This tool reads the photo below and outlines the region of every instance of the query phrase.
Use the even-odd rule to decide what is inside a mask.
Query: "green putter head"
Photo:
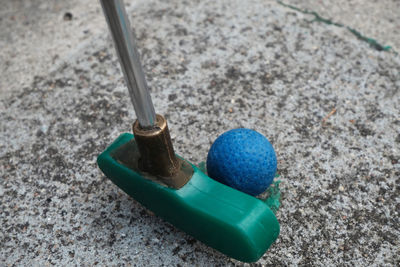
[[[169,187],[151,175],[140,171],[134,163],[140,156],[133,134],[125,133],[120,136],[98,157],[97,162],[100,168],[109,179],[124,191],[144,206],[173,225],[209,246],[235,259],[245,262],[254,262],[258,260],[278,237],[280,229],[279,224],[273,212],[263,201],[222,184],[212,179],[192,164],[184,160],[186,164],[185,172],[192,174],[188,182],[178,189]]]

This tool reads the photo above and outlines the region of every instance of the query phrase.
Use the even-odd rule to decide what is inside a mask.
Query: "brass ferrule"
[[[137,120],[133,125],[133,131],[140,155],[141,156],[138,163],[140,169],[153,175],[164,177],[172,177],[177,173],[181,165],[175,155],[166,120],[162,115],[156,114],[156,125],[151,129],[145,129],[141,128]]]

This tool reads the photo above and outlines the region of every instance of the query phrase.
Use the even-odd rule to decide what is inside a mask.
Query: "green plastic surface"
[[[124,191],[153,212],[200,241],[231,257],[244,262],[255,262],[262,256],[279,235],[279,224],[274,214],[263,201],[224,185],[210,178],[193,165],[194,173],[189,182],[180,189],[172,189],[145,178],[142,174],[129,168],[115,160],[112,156],[114,151],[132,139],[133,134],[125,133],[118,137],[97,159],[98,165],[105,175]]]

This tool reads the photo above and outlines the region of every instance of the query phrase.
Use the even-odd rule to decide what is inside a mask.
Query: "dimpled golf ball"
[[[208,153],[207,160],[207,169],[209,177],[226,185],[251,195],[255,196],[265,191],[272,182],[276,172],[277,166],[277,161],[275,152],[272,146],[266,137],[259,133],[253,130],[244,128],[239,128],[228,131],[219,136],[212,145]]]

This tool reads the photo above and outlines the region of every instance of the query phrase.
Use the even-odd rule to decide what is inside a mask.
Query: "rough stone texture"
[[[71,0],[67,1],[59,0],[15,0],[11,1],[3,0],[1,4],[0,17],[0,46],[1,50],[0,57],[0,71],[3,75],[0,80],[1,95],[20,90],[25,87],[30,86],[35,75],[48,75],[50,69],[54,70],[68,58],[76,55],[76,51],[86,46],[88,42],[93,42],[93,37],[102,34],[106,34],[106,25],[101,13],[101,7],[98,1],[84,0]]]
[[[319,14],[323,17],[356,29],[368,37],[376,39],[385,45],[389,45],[399,52],[400,48],[400,18],[399,14],[400,8],[400,1],[396,0],[352,0],[342,1],[288,0],[283,0],[284,3],[293,5],[299,8],[317,12]]]
[[[309,17],[270,1],[133,1],[128,9],[157,111],[168,118],[176,152],[195,163],[204,161],[212,141],[224,131],[241,126],[255,129],[268,137],[277,152],[282,192],[282,206],[277,215],[281,225],[281,234],[278,240],[256,265],[303,265],[398,266],[400,262],[400,111],[400,58],[393,53],[376,51],[343,29],[318,23],[308,23]],[[86,1],[70,2],[80,6],[59,2],[60,10],[46,9],[50,3],[42,1],[43,6],[50,14],[32,19],[31,23],[39,27],[7,22],[9,14],[1,19],[2,35],[0,56],[2,63],[0,122],[1,132],[0,155],[0,262],[6,265],[128,265],[149,266],[234,265],[239,263],[209,248],[148,212],[109,181],[96,166],[96,156],[122,132],[129,131],[135,116],[125,88],[111,41],[98,6],[91,13],[83,7],[94,6]],[[40,59],[53,44],[52,34],[40,32],[42,23],[46,29],[63,28],[67,31],[56,36],[65,38],[70,33],[71,48],[53,47],[58,56],[57,63],[52,66],[50,58]],[[63,21],[64,12],[72,9],[87,15],[73,16],[71,21]],[[39,49],[36,43],[23,39],[25,34],[45,46]],[[2,36],[11,36],[17,28],[15,40],[9,43]],[[78,37],[82,29],[90,30],[81,41]],[[27,48],[40,50],[39,54],[25,52]],[[32,62],[20,62],[31,56]],[[65,39],[56,39],[58,45]]]

